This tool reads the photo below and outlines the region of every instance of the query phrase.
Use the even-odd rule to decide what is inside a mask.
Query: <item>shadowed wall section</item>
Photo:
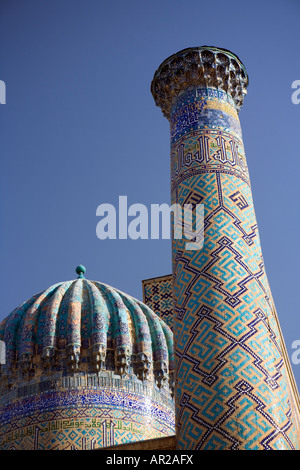
[[[165,275],[167,276],[162,276],[144,280],[142,281],[143,293],[143,299],[144,303],[150,307],[169,327],[173,332],[173,304],[172,275]]]

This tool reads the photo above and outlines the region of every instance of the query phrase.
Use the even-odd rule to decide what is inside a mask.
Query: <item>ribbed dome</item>
[[[152,379],[159,388],[169,386],[173,396],[173,374],[174,368],[173,345],[173,336],[169,327],[148,307],[140,301],[103,283],[84,279],[85,268],[80,266],[75,270],[79,275],[77,279],[56,284],[29,299],[11,313],[0,325],[0,338],[6,345],[6,364],[4,374],[9,389],[14,381],[12,377],[18,374],[31,378],[45,371],[85,372],[90,373],[105,371],[111,371],[121,377],[133,376],[142,381]]]

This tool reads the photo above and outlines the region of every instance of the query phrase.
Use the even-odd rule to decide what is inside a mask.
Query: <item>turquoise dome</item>
[[[142,381],[148,380],[151,375],[158,389],[168,384],[173,395],[173,374],[174,368],[173,345],[173,335],[169,327],[148,307],[140,301],[120,291],[100,282],[84,279],[85,268],[81,265],[76,268],[78,279],[58,283],[32,297],[14,310],[0,325],[0,338],[6,345],[6,374],[9,382],[10,370],[19,371],[24,375],[33,376],[37,369],[52,370],[60,370],[70,372],[91,372],[112,371],[121,377],[128,375],[133,376]]]
[[[79,278],[56,284],[35,295],[14,310],[0,325],[0,340],[4,342],[6,351],[5,364],[0,364],[0,450],[13,449],[21,450],[42,449],[90,449],[107,447],[123,443],[172,435],[175,433],[173,336],[169,327],[144,303],[106,284],[85,279],[85,267],[81,265],[75,269]]]

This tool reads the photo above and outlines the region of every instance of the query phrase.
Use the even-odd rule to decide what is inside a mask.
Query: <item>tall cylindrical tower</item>
[[[299,448],[299,397],[286,351],[266,274],[262,255],[238,113],[242,105],[248,82],[248,77],[244,66],[236,55],[227,50],[206,46],[184,49],[165,60],[155,73],[151,88],[156,103],[170,122],[171,140],[171,203],[182,206],[204,204],[204,243],[202,249],[187,249],[187,239],[172,240],[174,316],[174,335],[176,366],[176,432],[178,449],[293,449]]]

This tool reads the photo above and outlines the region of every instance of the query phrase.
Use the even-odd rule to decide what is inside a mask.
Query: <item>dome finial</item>
[[[80,265],[76,267],[76,273],[78,274],[78,278],[80,278],[85,279],[84,274],[86,272],[86,268],[82,265]]]

